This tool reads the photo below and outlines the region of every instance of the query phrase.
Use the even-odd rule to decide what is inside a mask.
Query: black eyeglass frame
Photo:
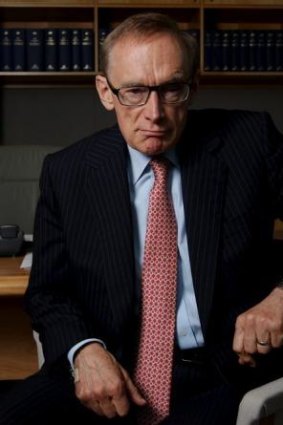
[[[191,88],[192,84],[191,82],[183,81],[178,81],[170,83],[165,83],[160,85],[144,86],[146,85],[124,87],[116,88],[111,84],[107,77],[106,76],[106,80],[109,87],[113,93],[118,99],[121,105],[126,106],[132,107],[143,106],[146,104],[149,98],[152,91],[156,91],[161,99],[162,103],[171,105],[183,103],[187,101],[191,93]],[[165,86],[175,86],[179,84],[186,85],[189,89],[186,98],[180,101],[172,102],[164,102],[162,98],[162,95],[160,95],[160,89]],[[120,98],[119,93],[121,89],[127,89],[134,88],[146,88],[149,90],[147,96],[146,100],[142,103],[134,104],[126,104],[122,102]]]

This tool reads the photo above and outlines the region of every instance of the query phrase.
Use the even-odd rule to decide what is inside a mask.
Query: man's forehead
[[[129,86],[139,85],[144,77],[148,66],[150,70],[155,67],[156,70],[162,72],[162,69],[166,68],[166,75],[160,83],[171,81],[179,81],[185,78],[186,68],[184,53],[177,39],[169,34],[158,34],[150,37],[132,37],[126,38],[124,37],[116,42],[111,51],[109,57],[109,67],[108,69],[110,77],[123,76],[123,82]],[[177,48],[179,44],[180,49]]]
[[[181,47],[180,42],[177,37],[170,33],[160,32],[162,33],[144,34],[138,34],[123,36],[116,40],[112,47],[112,51],[123,49],[131,50],[131,49],[135,50],[144,46],[152,46],[156,42],[160,43],[160,40],[163,40],[166,45],[170,44],[170,42]]]

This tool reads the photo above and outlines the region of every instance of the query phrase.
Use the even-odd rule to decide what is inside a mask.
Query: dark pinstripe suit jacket
[[[32,317],[33,327],[39,331],[47,364],[52,364],[80,340],[91,337],[101,338],[118,358],[127,365],[138,329],[139,286],[136,281],[133,252],[131,213],[127,174],[127,147],[117,126],[103,131],[48,157],[44,165],[41,180],[41,196],[36,214],[34,260],[30,282],[26,297],[27,307]],[[208,345],[221,346],[227,344],[232,355],[231,342],[236,315],[268,293],[283,269],[272,263],[271,246],[273,217],[283,217],[283,138],[276,130],[267,114],[237,111],[205,110],[189,112],[188,124],[178,148],[182,177],[187,230],[194,285],[202,327]]]

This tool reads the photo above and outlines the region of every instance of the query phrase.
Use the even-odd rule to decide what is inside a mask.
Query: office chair
[[[39,193],[38,182],[43,160],[46,155],[60,149],[60,147],[43,145],[4,145],[0,147],[0,197],[1,201],[0,218],[0,225],[7,224],[17,224],[25,233],[29,234],[33,233],[33,227],[34,215]]]
[[[247,392],[240,403],[236,425],[283,425],[283,377],[278,379]]]

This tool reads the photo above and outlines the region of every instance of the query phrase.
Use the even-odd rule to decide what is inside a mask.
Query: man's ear
[[[108,111],[112,111],[114,109],[113,94],[108,85],[107,81],[105,77],[101,75],[97,75],[96,78],[96,88],[101,101],[103,105]]]

